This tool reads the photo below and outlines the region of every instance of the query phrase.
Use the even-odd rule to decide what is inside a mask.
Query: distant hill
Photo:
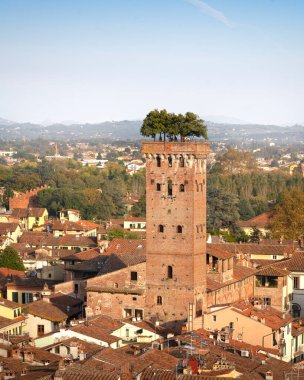
[[[72,124],[68,125],[62,124],[54,124],[46,126],[32,123],[21,123],[11,122],[0,118],[0,135],[2,140],[30,140],[40,138],[48,140],[82,141],[87,140],[105,140],[109,141],[122,140],[137,140],[142,138],[139,133],[142,120],[126,120],[114,122],[105,122],[93,124]],[[300,125],[296,125],[289,127],[285,127],[273,125],[234,124],[207,122],[209,139],[212,141],[222,141],[244,145],[254,144],[256,142],[265,142],[265,145],[272,141],[277,145],[297,143],[304,143],[304,126]]]

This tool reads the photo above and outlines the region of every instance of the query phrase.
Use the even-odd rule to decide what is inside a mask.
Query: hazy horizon
[[[55,0],[42,2],[38,0],[5,0],[0,3],[0,47],[1,51],[0,70],[0,117],[18,122],[44,123],[48,121],[60,122],[72,120],[81,123],[92,123],[115,120],[140,120],[153,108],[165,108],[173,112],[193,111],[208,121],[208,116],[260,124],[289,125],[304,123],[304,109],[301,101],[304,97],[304,53],[302,48],[304,5],[303,1],[265,0],[246,1],[240,0],[174,0],[160,1],[115,0],[111,2],[92,0]]]

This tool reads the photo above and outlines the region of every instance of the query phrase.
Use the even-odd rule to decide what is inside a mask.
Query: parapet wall
[[[39,191],[47,189],[49,187],[46,185],[30,190],[25,193],[19,194],[14,196],[9,199],[9,209],[12,210],[16,208],[25,208],[34,207],[38,205],[36,203],[37,199],[37,195]]]
[[[210,152],[210,147],[209,143],[205,142],[160,142],[144,141],[142,144],[142,155],[146,155],[153,154],[151,155],[160,154],[185,154],[197,156],[202,156],[200,155],[207,156]]]

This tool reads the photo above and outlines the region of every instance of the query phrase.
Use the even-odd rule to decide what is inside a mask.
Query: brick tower
[[[147,195],[146,228],[147,250],[145,318],[168,322],[188,320],[188,328],[192,330],[194,319],[200,316],[205,304],[206,288],[206,158],[210,151],[209,143],[191,142],[144,142],[142,152],[146,159],[146,190]]]

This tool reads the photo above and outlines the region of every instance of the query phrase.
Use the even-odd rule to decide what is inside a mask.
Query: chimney
[[[28,363],[32,363],[34,360],[34,356],[33,352],[32,352],[29,350],[24,350],[23,355],[23,361]]]
[[[50,299],[50,295],[43,295],[43,298],[42,299],[44,302],[51,303]]]

